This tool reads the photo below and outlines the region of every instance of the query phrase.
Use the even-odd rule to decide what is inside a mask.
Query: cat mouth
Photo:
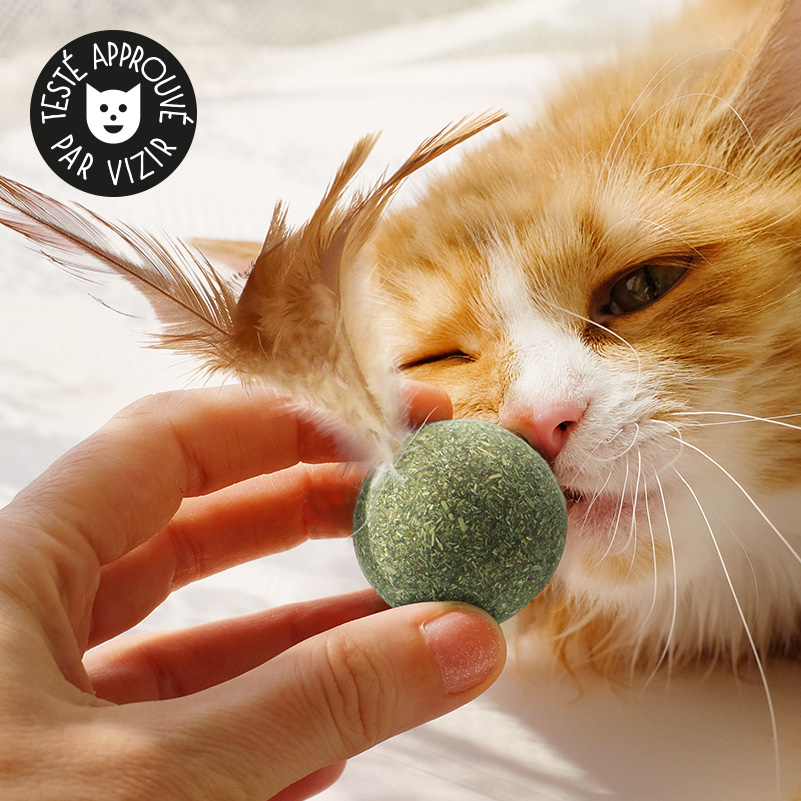
[[[649,504],[645,496],[625,496],[612,492],[600,493],[596,492],[584,493],[569,487],[563,487],[562,490],[566,500],[568,519],[573,529],[603,531],[611,532],[623,526],[631,525],[635,519],[647,517]]]
[[[109,133],[117,133],[122,130],[123,125],[103,125],[104,129]]]

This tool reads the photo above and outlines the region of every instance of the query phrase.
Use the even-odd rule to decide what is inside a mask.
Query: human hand
[[[239,562],[290,548],[308,538],[348,535],[361,474],[343,469],[344,452],[334,439],[298,412],[295,405],[267,391],[232,388],[170,393],[137,402],[63,457],[0,512],[0,796],[6,801],[119,801],[130,799],[225,801],[307,798],[335,781],[349,757],[400,732],[455,709],[483,692],[500,673],[506,651],[493,619],[471,607],[433,602],[389,610],[372,591],[305,603],[171,633],[125,637],[85,653],[136,624],[176,588]],[[406,386],[412,419],[449,417],[447,399],[430,387]]]

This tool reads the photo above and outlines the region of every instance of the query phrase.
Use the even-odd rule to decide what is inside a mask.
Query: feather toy
[[[287,225],[285,205],[277,203],[265,241],[241,292],[194,249],[177,239],[151,235],[136,227],[103,218],[78,204],[65,204],[0,175],[0,223],[26,236],[46,257],[81,278],[94,280],[103,275],[118,275],[130,282],[147,298],[163,326],[155,344],[200,358],[209,371],[235,373],[245,380],[257,378],[302,398],[350,426],[364,455],[376,462],[389,462],[407,433],[399,408],[396,383],[389,356],[383,351],[379,308],[369,287],[370,265],[366,244],[395,192],[407,177],[450,149],[502,119],[503,113],[489,113],[454,124],[423,142],[399,168],[367,190],[345,198],[346,190],[369,156],[377,137],[368,135],[356,143],[309,220],[295,229]]]

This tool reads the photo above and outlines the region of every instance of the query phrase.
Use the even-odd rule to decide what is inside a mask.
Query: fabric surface
[[[273,1],[0,0],[0,172],[62,199],[74,199],[104,214],[184,236],[261,239],[277,199],[290,203],[290,220],[300,221],[310,212],[351,143],[368,131],[384,130],[365,173],[365,181],[399,162],[423,139],[455,119],[494,107],[510,111],[510,125],[533,114],[564,72],[632,45],[655,20],[675,10],[680,0],[317,0]],[[459,800],[776,801],[775,750],[764,691],[756,676],[682,674],[630,690],[589,676],[580,681],[524,669],[513,660],[497,686],[472,705],[354,758],[341,781],[320,797],[326,801]],[[128,402],[153,391],[196,385],[195,365],[143,347],[151,320],[146,305],[120,282],[101,289],[81,284],[26,248],[20,237],[2,229],[0,247],[0,502],[5,502],[47,464]],[[31,88],[46,60],[63,44],[89,31],[113,28],[136,31],[158,40],[182,62],[194,84],[198,102],[198,131],[188,156],[171,178],[143,195],[117,199],[90,197],[64,184],[49,171],[34,147],[27,118]],[[176,627],[364,587],[349,541],[313,543],[289,553],[233,569],[179,591],[137,628],[142,631]],[[776,665],[768,673],[778,720],[782,800],[801,791],[801,676],[797,666]],[[402,203],[415,195],[411,183],[401,194]],[[127,315],[113,314],[89,294]]]

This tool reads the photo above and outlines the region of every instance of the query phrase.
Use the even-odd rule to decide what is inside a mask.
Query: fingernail
[[[491,676],[496,670],[504,649],[495,624],[489,619],[477,613],[452,611],[424,623],[422,628],[441,673],[445,692],[449,694],[457,694],[474,688]]]

